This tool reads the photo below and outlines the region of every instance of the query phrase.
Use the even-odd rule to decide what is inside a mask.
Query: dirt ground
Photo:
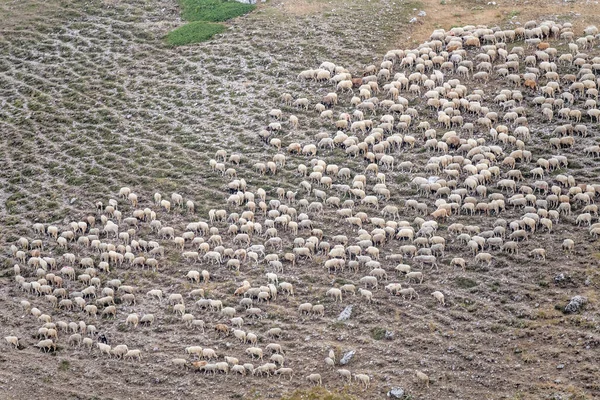
[[[119,187],[128,186],[140,197],[139,208],[152,208],[163,223],[182,235],[190,221],[207,220],[211,208],[241,213],[243,209],[226,205],[228,181],[208,164],[219,148],[243,155],[236,176],[247,179],[249,191],[264,187],[268,199],[276,198],[276,187],[297,191],[303,178],[296,171],[300,163],[310,164],[310,158],[286,153],[288,165],[273,176],[256,174],[253,163],[270,161],[277,150],[261,141],[257,134],[270,122],[266,113],[274,107],[299,117],[301,127],[291,131],[285,123],[281,138],[285,149],[290,142],[313,143],[317,132],[335,133],[311,106],[308,112],[281,104],[282,93],[308,98],[312,106],[333,89],[330,85],[298,81],[297,73],[329,60],[359,76],[367,64],[379,65],[387,50],[414,47],[426,40],[434,29],[475,24],[512,28],[534,19],[571,23],[578,34],[591,23],[600,26],[600,8],[597,1],[362,1],[268,1],[248,15],[230,22],[228,32],[200,45],[170,48],[162,41],[167,32],[183,23],[174,0],[90,1],[84,3],[0,0],[0,185],[0,334],[19,336],[22,347],[17,351],[4,342],[0,356],[0,399],[188,399],[340,398],[383,399],[391,387],[403,387],[411,399],[600,399],[598,272],[599,243],[574,223],[581,207],[555,225],[553,233],[539,232],[520,245],[518,256],[495,251],[491,267],[476,266],[470,253],[445,229],[452,223],[481,226],[481,230],[492,229],[495,217],[454,215],[439,229],[448,242],[438,270],[425,269],[423,284],[414,285],[421,298],[410,301],[389,294],[379,285],[372,304],[348,294],[338,303],[325,294],[329,288],[358,280],[369,271],[332,273],[323,270],[324,254],[285,267],[278,280],[294,283],[295,297],[280,293],[277,301],[257,304],[268,316],[259,320],[248,318],[232,293],[246,279],[254,286],[266,285],[269,266],[244,263],[239,273],[201,261],[194,265],[184,261],[172,241],[160,240],[147,223],[141,223],[137,237],[161,242],[167,250],[157,273],[129,266],[99,274],[103,282],[114,278],[136,288],[136,305],[117,304],[117,319],[91,318],[81,311],[55,310],[45,298],[22,292],[14,281],[12,246],[21,237],[44,238],[44,255],[63,259],[55,241],[32,231],[34,222],[69,230],[69,223],[97,214],[95,202],[118,198]],[[187,294],[198,287],[245,318],[244,331],[258,333],[260,347],[279,342],[285,351],[285,366],[294,368],[294,378],[204,374],[173,366],[171,358],[188,358],[183,349],[193,345],[216,349],[217,353],[261,365],[244,354],[247,347],[232,336],[221,337],[211,328],[229,320],[218,312],[200,309]],[[24,299],[57,321],[85,321],[107,336],[111,344],[142,350],[143,361],[119,360],[67,344],[68,332],[59,332],[58,350],[46,355],[33,346],[41,323],[20,305]],[[584,148],[598,143],[599,127],[587,120],[589,135],[570,149],[550,150],[549,140],[555,127],[565,121],[544,122],[532,107],[526,111],[533,137],[526,147],[532,151],[534,163],[520,166],[530,186],[535,180],[527,174],[539,157],[566,154],[569,166],[544,177],[555,185],[555,174],[572,174],[579,183],[600,184],[597,160],[582,153]],[[414,172],[386,171],[387,184],[393,193],[389,203],[401,206],[401,218],[411,222],[418,214],[403,207],[408,198],[425,202],[433,212],[435,198],[421,196],[408,182],[420,175],[432,153],[424,151],[422,133],[416,149],[396,152],[395,159],[418,165]],[[149,299],[145,293],[153,288],[184,295],[187,310],[207,323],[206,333],[191,330],[172,312],[172,306]],[[353,244],[358,234],[327,205],[323,215],[309,213],[328,241],[335,235],[347,235]],[[179,209],[166,213],[152,201],[155,191],[169,199],[174,191],[195,202],[195,215]],[[319,151],[318,158],[362,174],[367,163],[360,159],[348,159],[341,148]],[[387,257],[399,252],[399,241],[383,244],[380,257],[391,282],[405,282]],[[341,367],[371,376],[369,389],[343,381],[335,371]],[[507,84],[496,77],[487,84],[468,82],[469,89],[484,89],[489,103]],[[324,360],[332,348],[338,358],[351,349],[357,353],[347,366],[328,367]],[[156,324],[134,328],[124,323],[129,313],[156,315]],[[325,305],[325,317],[300,316],[297,306],[306,302]],[[561,310],[575,294],[589,300],[581,313],[564,314]],[[189,269],[210,270],[211,282],[200,284],[185,279]],[[410,104],[420,110],[420,120],[436,122],[436,114],[413,96]],[[99,254],[73,242],[68,252],[99,259]],[[326,392],[312,389],[305,376],[319,372]],[[225,247],[238,248],[226,233],[230,223],[218,222]],[[466,272],[448,266],[453,256],[468,259]],[[528,253],[539,246],[547,250],[547,261],[534,260]],[[350,94],[343,94],[333,114],[349,110]],[[348,305],[355,306],[350,320],[341,323],[335,318]],[[510,221],[521,217],[523,211],[509,207],[500,217]],[[414,374],[418,368],[430,377],[430,387],[420,386]],[[575,251],[567,255],[560,249],[564,238],[575,240]],[[294,235],[281,231],[285,252],[292,251]],[[437,289],[445,292],[446,306],[440,306],[430,294]],[[266,332],[275,326],[284,329],[281,339],[266,338]],[[125,219],[135,210],[126,200],[118,199]],[[69,292],[83,289],[81,283],[64,279]],[[36,270],[22,266],[22,276],[34,281]],[[567,44],[559,40],[550,42],[562,52]],[[359,205],[358,210],[377,216],[375,211]],[[597,42],[589,55],[600,56]],[[537,94],[524,91],[527,103]],[[308,239],[310,230],[298,235]]]

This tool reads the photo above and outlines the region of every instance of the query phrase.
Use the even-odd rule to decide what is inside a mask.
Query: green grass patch
[[[386,329],[380,327],[376,327],[372,329],[371,330],[371,335],[374,340],[381,340],[385,338]]]
[[[233,0],[229,1],[223,0],[179,0],[182,8],[182,17],[188,21],[197,21],[222,22],[248,13],[255,9],[255,5],[243,4]]]
[[[243,4],[233,0],[180,0],[182,11],[182,17],[186,20],[191,22],[170,32],[166,37],[167,43],[174,46],[187,45],[207,41],[215,35],[224,31],[227,27],[217,22],[223,22],[241,16],[250,12],[255,9],[256,5]]]
[[[177,46],[198,43],[208,40],[215,35],[222,32],[227,28],[221,24],[202,21],[195,21],[187,24],[170,32],[166,38],[168,44],[175,46]]]

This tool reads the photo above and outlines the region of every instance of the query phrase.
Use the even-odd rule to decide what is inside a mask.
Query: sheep
[[[112,318],[116,318],[116,307],[112,305],[107,307],[103,310],[103,311],[101,315],[104,317],[105,315],[107,318],[111,315],[114,317]]]
[[[332,288],[328,290],[326,294],[329,296],[333,297],[335,302],[339,299],[340,302],[342,302],[342,292],[340,289],[336,288]]]
[[[142,359],[141,350],[137,349],[132,349],[134,350],[128,350],[123,357],[129,359],[137,358],[139,362]]]
[[[19,348],[19,341],[18,337],[14,336],[7,336],[4,338],[8,344],[14,346],[16,350],[17,349]]]
[[[317,385],[322,386],[322,379],[320,374],[316,373],[312,374],[311,374],[306,377],[306,380],[312,383]]]
[[[143,315],[139,322],[142,324],[146,324],[150,325],[154,322],[155,318],[153,314],[146,314],[144,315]]]
[[[355,374],[354,377],[355,381],[357,381],[364,385],[364,389],[368,389],[368,388],[370,384],[370,378],[368,375],[364,374]]]
[[[416,376],[418,380],[419,385],[426,385],[427,388],[429,388],[429,383],[430,381],[428,376],[422,372],[418,370],[415,370]]]
[[[409,296],[409,300],[413,300],[412,299],[414,295],[418,300],[419,296],[418,293],[412,287],[408,287],[410,288],[401,289],[397,291],[397,295],[401,295],[403,300],[407,299],[406,298],[406,296]]]
[[[445,302],[443,293],[439,291],[436,291],[431,294],[442,306],[445,306]]]
[[[562,250],[563,250],[567,253],[569,253],[573,251],[574,247],[574,241],[571,239],[565,239],[562,243],[561,248],[562,246]]]
[[[128,351],[128,349],[127,345],[117,345],[111,350],[111,354],[116,356],[116,358],[118,358],[122,359]]]
[[[163,294],[162,290],[158,289],[154,289],[149,291],[145,294],[149,297],[157,298],[161,303]]]
[[[270,351],[274,353],[283,354],[283,352],[281,346],[278,344],[270,343],[272,344],[267,345],[265,349]]]
[[[294,372],[292,368],[280,368],[275,371],[275,374],[280,376],[280,378],[285,375],[289,376],[290,382],[293,378]]]
[[[202,357],[202,354],[203,348],[199,346],[188,346],[190,347],[186,347],[185,350],[186,354],[192,355],[196,355],[198,358]]]
[[[366,276],[359,279],[359,282],[365,285],[365,288],[372,287],[376,289],[377,289],[378,285],[377,278],[373,276]]]
[[[76,333],[71,335],[68,340],[68,343],[74,346],[77,345],[77,347],[80,347],[82,341],[82,337],[80,334]]]
[[[139,318],[137,314],[129,314],[126,320],[126,325],[132,324],[134,327],[136,329],[139,323]]]
[[[408,272],[406,275],[406,282],[408,283],[412,280],[421,284],[423,280],[423,276],[422,272],[414,271],[416,272]]]
[[[373,294],[371,291],[360,288],[359,287],[358,291],[361,296],[368,300],[369,303],[373,302],[372,301]]]
[[[263,353],[262,349],[255,347],[250,347],[245,350],[245,353],[249,355],[254,359],[255,357],[261,360],[263,359]]]
[[[43,352],[49,352],[50,350],[55,351],[56,351],[56,345],[51,338],[39,341],[36,345],[33,346],[40,348]]]
[[[324,306],[321,304],[317,304],[312,306],[311,311],[313,316],[317,316],[324,317]]]
[[[352,376],[350,371],[346,369],[339,369],[335,372],[338,374],[343,378],[346,378],[350,383]]]

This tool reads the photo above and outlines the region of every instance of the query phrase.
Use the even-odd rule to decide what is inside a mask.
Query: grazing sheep
[[[339,369],[336,371],[342,378],[346,378],[350,383],[352,376],[350,371],[346,369]]]
[[[403,300],[407,299],[406,298],[406,296],[409,296],[409,300],[413,300],[412,299],[414,295],[418,300],[419,296],[418,293],[411,287],[403,289],[397,291],[397,295],[401,295]]]
[[[354,377],[355,381],[357,381],[364,385],[364,389],[368,389],[368,388],[370,384],[370,378],[368,375],[364,374],[355,374]]]
[[[12,345],[16,348],[14,349],[18,349],[19,345],[19,341],[18,337],[14,336],[6,336],[5,338],[6,342],[10,345]]]
[[[115,355],[117,357],[115,358],[120,358],[122,359],[128,351],[128,349],[127,345],[117,345],[111,350],[111,354]]]
[[[56,345],[51,338],[39,341],[36,345],[33,346],[40,348],[43,352],[49,352],[50,350],[55,351],[56,351]]]
[[[565,239],[562,244],[562,248],[566,253],[570,253],[573,251],[574,247],[574,241],[570,239]]]
[[[443,293],[439,291],[436,291],[432,293],[432,296],[438,301],[440,305],[445,306],[445,301]]]
[[[134,349],[132,350],[128,350],[123,357],[128,359],[132,359],[137,358],[137,360],[141,362],[142,357],[141,352],[142,351],[138,349]]]
[[[279,369],[275,371],[275,374],[280,376],[280,378],[285,375],[289,376],[290,382],[293,378],[294,372],[292,368],[279,368]]]
[[[360,288],[358,290],[360,295],[366,299],[367,299],[369,303],[371,303],[373,299],[373,294],[371,291]]]
[[[423,276],[422,272],[419,272],[415,271],[413,272],[408,272],[406,275],[406,282],[408,283],[412,280],[421,284],[423,280]]]
[[[317,385],[322,386],[322,379],[320,374],[316,373],[312,374],[311,374],[306,377],[306,380],[312,383]]]
[[[416,370],[416,376],[420,385],[425,385],[427,389],[428,387],[429,389],[429,377],[425,374],[422,372],[418,370]]]
[[[136,329],[139,323],[139,318],[137,314],[129,314],[126,320],[126,325],[132,324],[134,327]]]
[[[336,288],[332,288],[328,290],[326,294],[329,296],[333,297],[335,302],[339,299],[340,302],[342,302],[342,292],[340,289]]]
[[[252,359],[253,358],[254,360],[255,357],[261,360],[263,359],[263,353],[262,349],[255,347],[250,347],[245,350],[246,354],[250,355]]]

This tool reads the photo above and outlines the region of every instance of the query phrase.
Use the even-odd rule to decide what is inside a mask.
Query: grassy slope
[[[168,44],[176,46],[198,43],[205,41],[218,34],[226,30],[226,27],[222,24],[206,22],[207,21],[195,21],[187,24],[170,32],[169,33],[166,38]]]
[[[266,111],[280,106],[279,95],[285,91],[310,98],[312,104],[332,87],[298,83],[295,75],[328,59],[358,72],[366,64],[379,61],[394,39],[409,36],[405,23],[414,12],[399,4],[357,1],[305,3],[306,9],[315,11],[290,13],[281,2],[231,23],[231,32],[215,42],[179,49],[166,48],[162,42],[164,33],[175,26],[180,13],[174,3],[135,0],[126,2],[89,2],[84,9],[67,3],[53,13],[1,26],[0,92],[4,101],[0,111],[0,180],[2,201],[0,242],[5,248],[21,235],[32,236],[31,223],[40,221],[68,228],[67,223],[95,212],[94,202],[116,198],[120,186],[131,186],[144,206],[148,206],[155,190],[167,196],[174,190],[195,201],[198,212],[194,217],[181,212],[159,215],[165,223],[184,230],[186,220],[205,218],[209,208],[221,207],[227,195],[223,178],[208,169],[208,161],[219,147],[244,154],[237,174],[248,177],[251,191],[262,185],[272,196],[276,186],[290,188],[297,179],[291,170],[306,158],[290,157],[289,170],[277,176],[255,176],[251,163],[270,160],[274,150],[257,140],[256,133],[266,125]],[[384,302],[375,311],[359,307],[358,323],[316,325],[287,316],[284,307],[251,328],[263,330],[272,323],[285,324],[294,335],[287,343],[289,360],[310,356],[292,384],[275,379],[247,378],[258,399],[306,386],[303,367],[321,367],[325,347],[342,340],[340,346],[355,346],[375,352],[379,359],[358,356],[354,366],[376,374],[371,390],[362,397],[382,398],[388,385],[398,383],[416,391],[418,398],[548,398],[553,392],[590,393],[598,394],[596,352],[598,326],[593,313],[565,317],[552,306],[581,291],[597,304],[583,282],[598,269],[585,255],[593,246],[585,242],[569,260],[555,252],[562,265],[550,262],[543,265],[528,258],[526,249],[520,257],[502,257],[502,263],[488,270],[466,270],[467,282],[441,270],[422,292],[444,283],[452,292],[448,308],[437,313],[432,299],[410,305]],[[143,301],[132,312],[154,312],[162,322],[152,329],[125,331],[122,322],[126,315],[120,309],[118,321],[97,320],[93,322],[115,339],[149,351],[142,368],[66,347],[64,334],[56,357],[43,355],[30,347],[20,352],[5,352],[1,359],[12,367],[0,372],[16,393],[47,395],[49,390],[76,398],[111,395],[115,398],[164,398],[172,395],[175,387],[184,397],[204,397],[208,390],[228,399],[249,393],[236,377],[210,377],[173,370],[166,360],[182,355],[182,344],[198,340],[199,334],[187,334],[171,314]],[[15,331],[29,347],[38,322],[23,317],[17,301],[24,295],[12,285],[12,260],[6,258],[0,276],[0,297],[7,305],[0,312],[7,335]],[[190,290],[183,277],[187,266],[172,258],[158,274],[135,271],[113,274],[143,289],[161,287],[170,293]],[[311,300],[331,285],[330,277],[312,273],[312,265],[305,263],[293,278],[298,280],[298,300]],[[301,117],[302,129],[291,134],[285,141],[311,141],[314,134],[329,128],[312,113],[283,108]],[[426,393],[413,388],[412,370],[426,365],[438,379]],[[594,160],[581,158],[578,167],[567,172],[593,180],[598,176]],[[384,324],[397,330],[397,340],[391,344],[374,340],[371,330]],[[356,173],[364,171],[362,161],[348,161],[341,150],[322,155],[330,162],[349,165]],[[345,229],[328,210],[321,224],[327,234]],[[552,276],[565,270],[573,274],[573,281],[565,288],[554,286]],[[231,287],[221,287],[233,278],[223,273],[211,289],[215,294],[230,293]],[[398,194],[415,196],[399,172],[389,180],[398,182]],[[56,320],[78,320],[86,317],[56,310]],[[325,372],[324,381],[329,388],[339,384],[335,372]],[[555,366],[576,351],[578,358],[559,371]],[[328,314],[334,316],[342,307],[325,300]],[[45,312],[48,306],[44,298],[27,298]],[[201,337],[207,346],[220,346],[213,334]],[[62,372],[60,361],[67,358],[74,368]],[[560,248],[560,242],[547,235],[548,246]],[[563,151],[575,160],[578,149]],[[481,224],[479,217],[461,222]],[[140,393],[151,384],[153,393]],[[121,201],[125,213],[132,209]]]

